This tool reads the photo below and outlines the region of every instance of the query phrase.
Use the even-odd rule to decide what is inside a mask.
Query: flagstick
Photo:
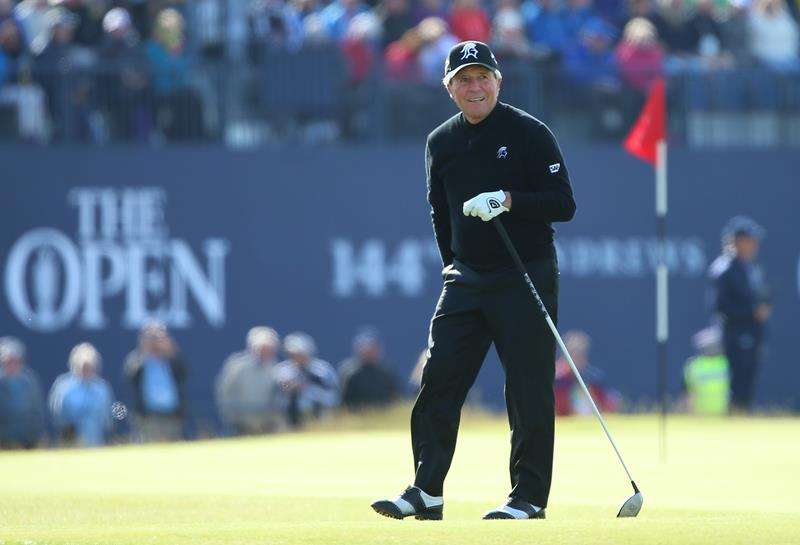
[[[667,343],[669,334],[668,327],[668,270],[666,262],[666,229],[667,207],[667,147],[665,139],[657,141],[656,156],[656,209],[659,256],[656,279],[656,335],[658,346],[657,354],[659,371],[658,376],[658,386],[661,416],[660,421],[660,458],[662,462],[666,462],[667,385]]]

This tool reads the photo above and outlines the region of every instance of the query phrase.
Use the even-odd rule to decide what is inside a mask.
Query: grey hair
[[[99,371],[101,364],[101,358],[100,354],[92,344],[87,342],[85,342],[75,346],[70,353],[68,363],[70,371],[75,374],[79,373],[83,365],[87,363],[93,365],[96,370]]]

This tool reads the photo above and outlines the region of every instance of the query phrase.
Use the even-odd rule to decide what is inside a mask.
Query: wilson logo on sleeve
[[[551,174],[555,174],[555,173],[559,172],[561,166],[560,163],[557,163],[549,165],[549,170]]]

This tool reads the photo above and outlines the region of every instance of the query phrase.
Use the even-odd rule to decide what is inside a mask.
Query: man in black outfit
[[[461,112],[440,125],[428,137],[426,151],[427,185],[434,229],[444,266],[444,286],[431,323],[427,358],[420,391],[410,419],[416,474],[414,484],[395,499],[377,501],[371,506],[380,514],[395,518],[442,519],[444,482],[455,448],[461,408],[493,341],[506,374],[505,393],[512,438],[510,469],[512,490],[506,503],[484,515],[485,519],[523,519],[544,518],[551,482],[554,430],[554,375],[555,341],[528,288],[490,220],[499,215],[554,321],[557,317],[558,273],[551,222],[571,220],[576,210],[566,165],[553,135],[543,123],[523,111],[497,101],[502,77],[492,51],[482,42],[470,41],[454,45],[447,58],[443,83]]]
[[[714,309],[722,325],[724,351],[729,363],[731,376],[731,392],[730,406],[733,413],[746,412],[752,410],[757,372],[761,362],[766,325],[772,310],[769,288],[763,270],[755,259],[765,230],[751,218],[744,216],[737,216],[728,221],[723,230],[723,253],[710,265],[709,274],[713,285]]]

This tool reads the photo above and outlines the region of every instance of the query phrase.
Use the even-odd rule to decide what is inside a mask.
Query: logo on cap
[[[460,60],[464,60],[471,57],[477,60],[478,56],[477,44],[473,42],[467,42],[463,47],[461,51],[462,55]]]

